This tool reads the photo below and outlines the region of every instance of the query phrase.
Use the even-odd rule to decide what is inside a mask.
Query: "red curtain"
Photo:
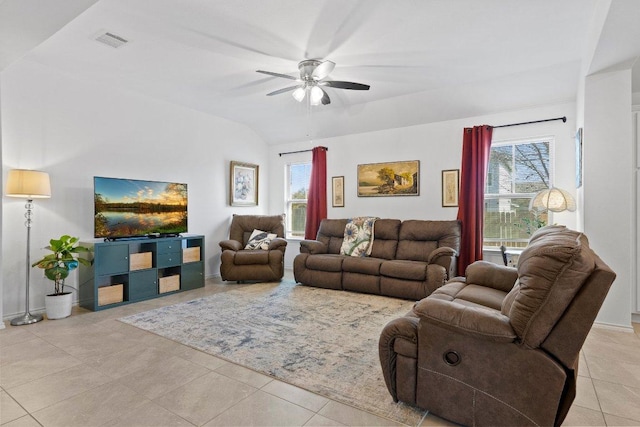
[[[489,159],[493,127],[485,125],[464,129],[463,141],[459,206],[457,218],[462,223],[462,231],[459,257],[458,262],[458,274],[463,276],[468,265],[483,258],[484,195],[485,183]]]
[[[305,230],[305,239],[315,239],[321,220],[327,218],[326,163],[326,147],[314,147],[312,151],[312,163],[310,184],[308,197]]]

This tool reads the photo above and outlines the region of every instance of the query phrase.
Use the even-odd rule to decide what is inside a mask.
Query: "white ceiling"
[[[72,20],[49,38],[55,25],[36,22],[30,34],[20,24],[1,31],[0,59],[15,61],[20,49],[28,51],[23,57],[76,78],[126,90],[246,124],[270,144],[299,141],[465,117],[575,99],[581,68],[587,66],[603,69],[640,52],[639,43],[620,43],[620,27],[611,21],[598,24],[598,11],[603,8],[602,0],[547,0],[525,1],[489,0],[314,0],[100,0],[67,0],[58,3],[50,21]],[[327,88],[332,104],[309,107],[295,101],[289,93],[268,97],[266,93],[291,85],[291,81],[254,72],[259,69],[297,76],[297,63],[304,58],[330,59],[337,64],[329,78],[370,84],[370,91],[352,91]],[[35,0],[0,0],[1,24],[33,15]],[[618,19],[637,33],[637,21],[626,9],[640,10],[637,0],[614,0],[627,8],[617,9]],[[131,41],[117,50],[96,42],[93,37],[106,30]],[[44,42],[32,48],[34,31]],[[594,26],[604,37],[593,39]],[[592,50],[607,51],[592,59]]]

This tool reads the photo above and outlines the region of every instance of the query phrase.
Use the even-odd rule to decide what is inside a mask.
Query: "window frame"
[[[548,169],[549,173],[548,183],[549,187],[554,187],[555,171],[555,136],[551,135],[545,135],[543,136],[507,139],[492,142],[491,149],[498,147],[548,142],[549,146],[549,165]],[[487,168],[487,175],[485,185],[485,191],[483,201],[486,205],[486,200],[515,199],[532,199],[538,192],[522,193],[513,192],[509,193],[487,193],[486,188],[489,184],[490,175],[489,177],[490,166],[488,163]],[[508,239],[504,239],[491,239],[491,243],[497,243],[504,244],[506,240],[513,242],[521,242],[523,246],[506,246],[507,249],[522,249],[526,244],[528,239]],[[493,245],[487,245],[488,241],[486,236],[483,234],[483,250],[489,251],[498,250],[499,246]],[[549,211],[547,214],[547,224],[553,223],[553,212]],[[515,192],[515,185],[516,181],[512,178],[511,186],[511,190]]]
[[[311,168],[311,160],[305,161],[293,161],[285,163],[285,193],[284,208],[286,219],[286,238],[293,240],[304,240],[304,230],[302,230],[303,235],[294,235],[292,223],[293,218],[292,209],[294,203],[301,203],[308,204],[308,190],[309,182],[307,185],[307,193],[306,191],[307,198],[303,199],[293,199],[292,196],[293,192],[291,186],[291,167],[297,165],[309,165]]]

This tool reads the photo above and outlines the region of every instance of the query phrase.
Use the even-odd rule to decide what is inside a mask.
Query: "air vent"
[[[115,34],[108,32],[104,32],[95,37],[95,40],[102,43],[114,48],[118,48],[129,42],[127,40]]]

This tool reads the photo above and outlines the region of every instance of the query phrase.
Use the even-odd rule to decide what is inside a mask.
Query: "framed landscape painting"
[[[459,201],[459,169],[453,170],[442,170],[442,207],[458,207]]]
[[[419,160],[414,160],[410,161],[403,161],[357,165],[357,185],[358,197],[402,196],[415,196],[419,195]]]
[[[231,161],[230,168],[230,202],[231,206],[258,206],[258,188],[259,166],[254,164]]]

